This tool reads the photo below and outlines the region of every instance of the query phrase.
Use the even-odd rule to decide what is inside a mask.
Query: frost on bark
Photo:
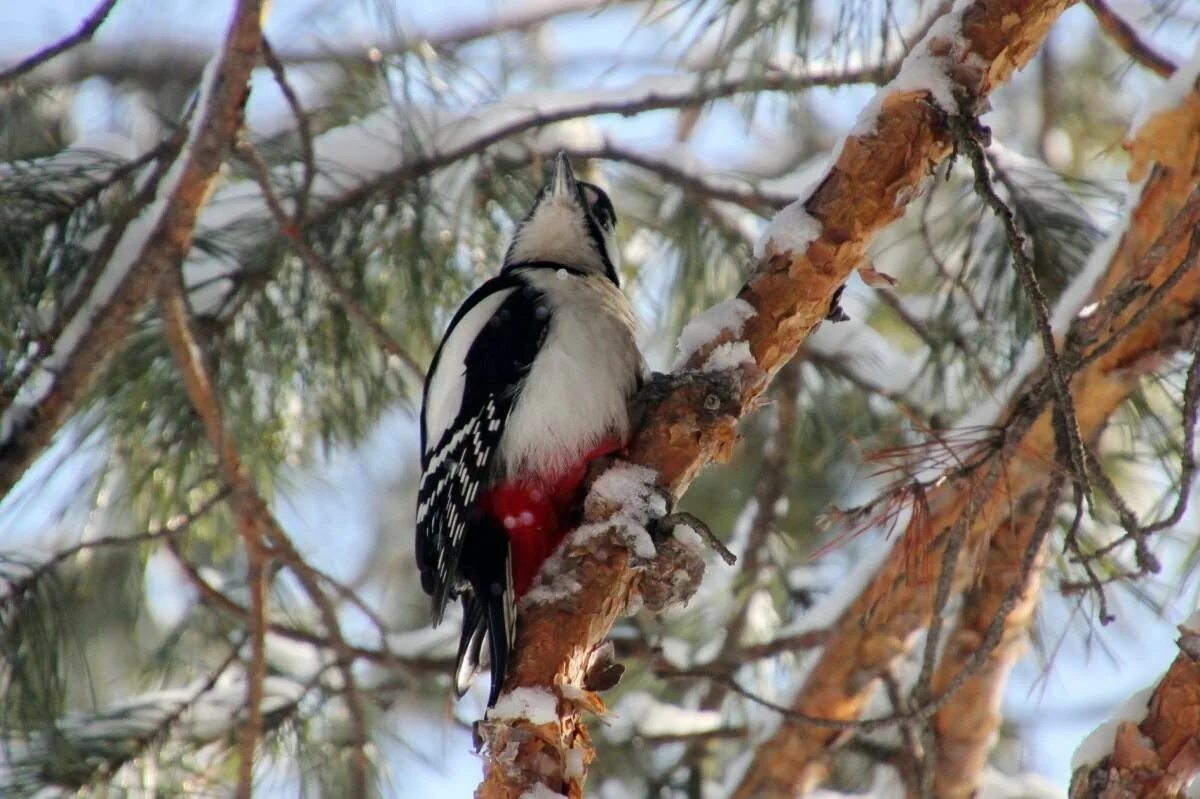
[[[874,126],[864,125],[846,140],[838,159],[812,194],[792,210],[794,216],[814,219],[821,230],[806,246],[771,250],[738,295],[756,311],[740,335],[753,354],[754,365],[722,373],[697,373],[713,348],[702,348],[683,365],[684,374],[649,411],[629,450],[629,461],[656,470],[662,486],[678,498],[703,466],[729,452],[737,420],[752,409],[769,382],[828,313],[835,292],[859,264],[876,233],[899,217],[933,170],[952,150],[946,110],[938,107],[934,89],[914,80],[882,91]],[[476,796],[515,799],[538,785],[571,797],[581,796],[587,764],[595,757],[581,711],[602,709],[599,699],[582,688],[595,651],[645,579],[616,534],[610,532],[581,544],[570,538],[564,545],[558,579],[572,580],[580,587],[562,599],[524,608],[506,688],[538,688],[558,697],[556,720],[511,718],[481,723],[479,730],[485,753],[485,778]],[[1070,5],[1069,0],[980,0],[962,9],[960,36],[932,33],[916,47],[912,57],[936,66],[942,96],[961,95],[970,107],[981,101],[1033,55],[1055,18]],[[586,509],[585,524],[604,524],[620,508],[595,503]],[[792,784],[795,762],[791,762],[780,785]],[[753,789],[742,796],[762,796]]]
[[[934,582],[911,579],[910,554],[913,546],[925,547],[925,560],[942,563],[949,529],[966,517],[969,521],[952,587],[956,593],[977,582],[934,687],[944,686],[980,645],[982,632],[1012,581],[1012,561],[1028,544],[1034,525],[1011,509],[1034,513],[1051,480],[1048,465],[1055,461],[1055,439],[1051,410],[1045,409],[997,459],[998,477],[979,499],[980,474],[948,480],[928,496],[930,516],[907,530],[880,571],[838,622],[821,657],[792,705],[795,711],[809,716],[849,721],[858,718],[885,668],[910,648],[913,636],[931,621]],[[1077,374],[1071,382],[1081,438],[1091,442],[1143,378],[1190,342],[1200,311],[1200,270],[1189,264],[1191,241],[1200,219],[1200,97],[1194,91],[1143,124],[1127,147],[1133,157],[1129,179],[1146,183],[1133,195],[1129,221],[1090,297],[1097,304],[1078,332],[1085,356],[1120,331],[1118,342]],[[940,763],[955,765],[936,775],[939,796],[970,796],[998,725],[998,697],[1036,593],[1036,571],[1010,620],[1012,628],[935,723],[945,749],[937,754]],[[824,780],[829,758],[843,732],[787,720],[758,750],[734,796],[740,799],[793,796]],[[1134,303],[1115,316],[1108,311],[1128,290],[1148,297],[1171,277],[1183,275],[1152,307]],[[1001,421],[1019,418],[1030,391],[1020,391]],[[1041,375],[1035,373],[1026,383],[1029,389]]]

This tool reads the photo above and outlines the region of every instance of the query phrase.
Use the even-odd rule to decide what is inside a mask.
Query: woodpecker
[[[589,464],[624,447],[631,429],[627,405],[648,374],[635,340],[635,315],[619,284],[615,210],[601,188],[576,179],[564,153],[553,161],[552,174],[514,234],[499,274],[476,289],[456,312],[435,355],[425,383],[420,423],[422,471],[416,516],[416,558],[425,592],[431,595],[433,625],[442,621],[448,602],[461,597],[464,617],[453,684],[460,698],[479,669],[485,639],[492,680],[488,706],[494,705],[503,684],[508,654],[514,640],[516,602],[528,591],[538,570],[578,519],[583,485]]]

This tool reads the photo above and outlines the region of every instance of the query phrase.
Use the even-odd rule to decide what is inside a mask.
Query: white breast
[[[582,277],[559,271],[535,269],[524,272],[526,279],[543,294],[551,315],[548,333],[508,419],[500,447],[507,473],[551,478],[575,464],[581,456],[612,435],[626,441],[629,433],[628,401],[644,368],[635,340],[636,323],[628,300],[610,280],[597,275]]]

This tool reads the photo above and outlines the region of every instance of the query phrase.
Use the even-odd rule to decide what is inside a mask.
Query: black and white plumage
[[[645,375],[645,366],[636,346],[633,310],[619,288],[615,214],[607,196],[599,187],[576,180],[564,155],[554,161],[553,174],[516,231],[499,275],[477,289],[456,313],[429,369],[421,417],[422,477],[418,493],[416,555],[423,587],[432,597],[434,625],[441,621],[448,601],[461,596],[465,615],[454,683],[460,696],[478,668],[485,638],[493,675],[489,706],[498,698],[514,633],[516,600],[528,589],[535,572],[573,522],[588,461],[623,446],[629,432],[628,402]]]

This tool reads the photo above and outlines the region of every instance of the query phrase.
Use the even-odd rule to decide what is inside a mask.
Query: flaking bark
[[[1139,290],[1148,295],[1183,265],[1188,271],[1139,324],[1074,378],[1071,385],[1082,440],[1093,440],[1142,379],[1187,343],[1200,315],[1200,271],[1187,263],[1190,240],[1200,221],[1200,105],[1194,92],[1179,108],[1152,119],[1126,147],[1135,155],[1130,178],[1149,177],[1130,216],[1130,222],[1091,298],[1100,303],[1079,335],[1085,352],[1125,326],[1139,310],[1137,302],[1113,319],[1105,306],[1125,290]],[[930,562],[941,563],[946,544],[946,532],[960,522],[981,477],[977,474],[947,480],[929,495],[930,516],[923,524],[911,525],[882,568],[838,622],[821,657],[792,705],[796,713],[848,721],[859,717],[883,670],[910,648],[913,636],[930,622],[934,582],[911,579],[909,553],[918,545]],[[1002,526],[1012,508],[1035,502],[1049,483],[1055,456],[1055,438],[1051,411],[1047,408],[1002,451],[1003,475],[972,517],[952,586],[957,592],[976,580],[979,562],[997,530],[1013,535],[1011,541],[1001,539],[996,546],[1007,553],[1022,550],[1033,525]],[[760,747],[734,795],[738,799],[794,796],[820,783],[828,773],[829,757],[841,738],[840,731],[787,722]],[[994,696],[1012,651],[1002,647],[975,677],[974,694]],[[1020,391],[1008,414],[1010,433],[1029,395]],[[985,749],[992,738],[985,728],[974,744]],[[977,708],[992,726],[999,720],[984,707]]]
[[[1175,797],[1183,795],[1188,783],[1200,769],[1200,630],[1180,625],[1179,654],[1152,693],[1146,717],[1139,723],[1122,722],[1118,728],[1112,753],[1097,764],[1080,768],[1072,777],[1069,799],[1123,799]]]
[[[884,96],[874,130],[847,138],[838,161],[803,206],[822,226],[822,234],[803,252],[778,252],[761,262],[738,296],[756,308],[741,337],[749,343],[757,368],[742,371],[731,391],[700,377],[682,382],[649,412],[629,448],[628,460],[657,470],[662,485],[678,498],[701,468],[728,453],[734,439],[736,421],[753,408],[769,382],[826,315],[835,292],[859,264],[877,232],[899,218],[937,164],[950,153],[952,137],[946,122],[947,109],[938,109],[928,91],[890,91]],[[563,601],[523,609],[507,688],[534,687],[560,692],[563,685],[581,686],[591,652],[601,643],[637,588],[640,573],[630,566],[629,554],[615,539],[601,549],[568,546],[564,559],[582,588]],[[538,726],[523,720],[484,723],[480,729],[485,757],[485,777],[476,795],[485,799],[516,799],[537,783],[570,797],[582,796],[586,765],[595,758],[577,700],[561,699],[558,722]],[[937,37],[918,45],[918,53],[943,58],[947,74],[970,102],[980,102],[1032,56],[1055,18],[1070,5],[1069,0],[980,0],[962,11],[962,49]],[[770,778],[765,785],[791,786],[794,766],[780,761],[785,773]],[[586,522],[604,522],[613,509],[593,507],[586,515]],[[697,369],[708,353],[698,352],[684,368]],[[744,796],[761,796],[753,786]]]

